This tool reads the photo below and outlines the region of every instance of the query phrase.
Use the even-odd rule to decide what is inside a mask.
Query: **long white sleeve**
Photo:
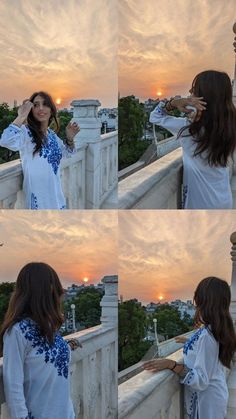
[[[187,386],[189,386],[194,390],[201,391],[206,390],[210,382],[214,370],[219,361],[219,346],[213,336],[211,336],[209,332],[203,332],[199,338],[196,359],[194,364],[192,368],[190,368],[186,375],[181,382]]]
[[[149,121],[154,124],[158,125],[166,129],[172,133],[173,135],[177,135],[180,129],[190,124],[186,118],[178,117],[178,118],[167,114],[164,108],[163,107],[163,102],[160,102],[150,114],[150,116]]]
[[[3,374],[4,390],[7,404],[10,414],[11,419],[27,419],[29,414],[25,401],[24,390],[24,362],[27,342],[22,334],[17,328],[17,326],[13,326],[10,331],[5,333],[4,337],[3,358]]]
[[[62,157],[65,158],[70,158],[76,151],[75,147],[72,148],[70,147],[62,141],[54,131],[50,130],[50,132],[56,139],[62,153]]]
[[[13,124],[10,124],[3,132],[0,141],[0,146],[5,147],[13,151],[21,151],[25,144],[26,138],[24,127],[25,126],[19,127]]]

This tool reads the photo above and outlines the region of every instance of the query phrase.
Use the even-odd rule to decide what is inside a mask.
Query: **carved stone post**
[[[98,107],[102,104],[97,100],[92,100],[74,100],[71,104],[73,107],[73,117],[72,121],[78,123],[80,127],[80,131],[75,138],[76,147],[78,148],[81,144],[87,144],[85,168],[86,200],[85,208],[90,209],[95,209],[100,207],[100,183],[101,173],[100,175],[101,167],[101,123],[97,115]]]
[[[101,301],[102,312],[101,319],[101,323],[104,325],[109,325],[107,326],[114,325],[116,328],[118,325],[118,278],[117,274],[112,276],[105,276],[102,280],[102,281],[105,285],[105,293]]]

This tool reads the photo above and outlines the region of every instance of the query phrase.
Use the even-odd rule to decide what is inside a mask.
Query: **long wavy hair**
[[[52,267],[45,263],[37,262],[33,262],[24,266],[19,273],[17,279],[15,289],[10,299],[9,305],[0,332],[0,352],[2,355],[3,349],[3,335],[8,330],[16,323],[25,318],[29,318],[36,322],[42,336],[46,338],[51,345],[54,340],[55,334],[61,326],[64,320],[61,309],[61,298],[64,291],[57,274]]]
[[[206,108],[202,113],[199,121],[194,121],[187,127],[190,133],[194,138],[196,145],[195,156],[203,154],[210,166],[219,166],[223,167],[227,166],[230,157],[232,157],[236,147],[236,109],[232,100],[232,87],[230,78],[226,73],[213,70],[208,70],[200,73],[193,79],[191,91],[196,97],[203,97],[205,102],[207,103]],[[182,133],[185,128],[180,130],[180,136]]]
[[[219,343],[219,359],[223,365],[229,368],[235,351],[236,351],[236,336],[231,316],[229,310],[231,298],[231,293],[230,288],[227,282],[216,277],[207,277],[200,282],[197,287],[194,294],[194,301],[196,305],[195,323],[199,325],[200,323],[205,325],[218,343]]]
[[[45,135],[42,130],[40,121],[38,121],[34,118],[32,110],[31,110],[27,118],[27,123],[28,127],[30,130],[33,137],[33,141],[36,145],[35,144],[34,154],[40,151]],[[29,99],[32,103],[37,95],[44,99],[44,104],[50,108],[51,112],[51,114],[49,120],[49,126],[53,121],[55,126],[55,131],[58,132],[59,130],[59,122],[57,116],[57,110],[52,98],[48,93],[42,91],[33,93]]]

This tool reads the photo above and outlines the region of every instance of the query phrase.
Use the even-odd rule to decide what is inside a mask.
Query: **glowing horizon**
[[[13,3],[4,1],[0,3],[1,24],[0,31],[0,68],[1,84],[0,103],[7,102],[12,108],[14,99],[19,105],[34,92],[42,90],[50,93],[54,100],[61,99],[60,108],[69,107],[73,99],[99,99],[103,107],[112,107],[117,106],[117,79],[116,58],[117,17],[115,11],[115,0],[101,0],[97,3],[90,0],[67,0],[49,0],[45,2],[33,2],[29,0],[18,0]]]
[[[188,95],[192,80],[199,72],[209,69],[225,71],[233,78],[234,68],[234,58],[233,45],[234,35],[232,29],[234,23],[232,12],[235,6],[234,0],[230,0],[226,3],[219,0],[212,0],[189,2],[185,0],[170,0],[166,3],[159,0],[151,0],[147,3],[137,0],[125,0],[119,4],[120,11],[119,28],[120,35],[119,52],[119,88],[120,96],[134,95],[142,100],[158,97],[157,91],[163,93],[159,96],[163,98],[173,95]]]
[[[193,294],[198,282],[206,276],[218,276],[226,280],[230,283],[232,266],[230,258],[231,245],[230,240],[231,233],[236,230],[235,211],[227,211],[227,218],[224,211],[203,211],[147,210],[143,211],[137,210],[119,211],[119,294],[123,296],[123,301],[135,298],[145,304],[152,302],[161,303],[172,301],[176,299],[187,300],[192,300]],[[224,216],[224,223],[221,222]]]
[[[4,244],[0,247],[1,267],[0,282],[14,282],[21,268],[27,263],[34,261],[41,261],[50,264],[57,272],[64,286],[71,284],[97,283],[106,275],[117,275],[117,244],[115,239],[117,234],[117,215],[115,211],[110,214],[103,210],[95,211],[43,211],[37,212],[33,211],[7,210],[0,210],[0,242]]]

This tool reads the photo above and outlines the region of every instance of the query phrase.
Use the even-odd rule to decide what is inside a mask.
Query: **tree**
[[[4,103],[0,104],[0,135],[2,134],[3,130],[9,126],[9,124],[13,122],[17,115],[17,108],[10,109],[8,104],[4,102]],[[0,163],[4,163],[19,158],[19,154],[18,152],[14,152],[5,148],[1,147],[0,148]]]
[[[101,310],[100,304],[102,297],[101,292],[95,289],[87,287],[83,290],[79,292],[77,296],[64,304],[65,308],[65,312],[71,311],[70,306],[72,303],[75,304],[75,315],[76,321],[86,328],[92,327],[100,324]]]
[[[58,114],[59,124],[60,126],[58,134],[59,137],[64,140],[66,138],[66,134],[65,129],[68,124],[71,120],[72,119],[72,115],[69,113],[65,111],[59,111]]]
[[[168,339],[172,338],[179,335],[187,332],[191,329],[189,325],[185,320],[181,319],[180,312],[176,308],[171,306],[167,304],[163,304],[156,308],[154,315],[153,313],[153,318],[157,319],[157,330],[158,334],[164,335]]]
[[[144,355],[151,345],[149,342],[144,342],[143,340],[146,334],[147,324],[146,314],[144,308],[135,300],[130,300],[124,302],[119,305],[119,370],[122,370],[138,362]]]
[[[0,284],[0,325],[1,325],[4,319],[6,312],[8,308],[10,298],[15,286],[15,283],[5,282],[4,282]]]

